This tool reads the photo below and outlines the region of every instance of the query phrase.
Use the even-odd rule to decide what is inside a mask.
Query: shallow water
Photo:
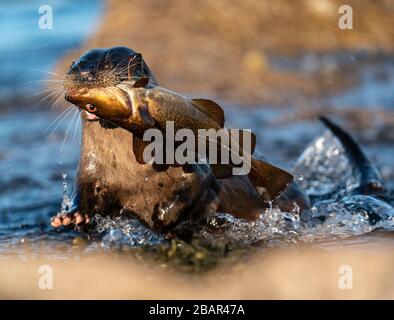
[[[19,1],[0,1],[0,29],[2,33],[0,41],[0,96],[4,99],[12,99],[21,95],[29,95],[35,93],[42,85],[41,81],[48,78],[47,72],[53,71],[57,61],[65,51],[75,50],[81,42],[93,31],[93,27],[98,23],[100,14],[103,8],[103,2],[99,0],[89,0],[69,1],[49,0],[44,2],[39,0]],[[39,28],[39,18],[44,15],[38,12],[41,5],[48,5],[52,8],[53,18],[53,29],[43,30]]]
[[[227,106],[226,111],[226,125],[238,128],[251,128],[257,135],[257,151],[275,163],[291,171],[313,201],[313,208],[304,214],[283,212],[271,207],[254,223],[235,219],[225,213],[214,214],[196,236],[201,242],[211,245],[230,244],[243,247],[258,244],[265,247],[289,245],[296,243],[316,244],[328,250],[337,247],[359,247],[376,249],[376,243],[383,243],[383,248],[391,245],[394,211],[392,203],[368,196],[357,195],[352,192],[358,185],[358,177],[349,164],[340,145],[314,117],[296,117],[300,111],[295,108],[262,106],[255,109],[246,109],[241,106]],[[77,125],[77,113],[70,113],[64,120],[60,112],[28,106],[1,113],[0,145],[0,256],[15,252],[22,258],[44,254],[50,257],[68,257],[75,254],[73,248],[83,243],[81,255],[149,245],[153,247],[167,242],[164,238],[147,229],[135,220],[122,217],[115,219],[95,217],[96,230],[89,235],[73,230],[53,230],[48,221],[69,200],[77,167],[80,147],[80,129]],[[41,71],[52,70],[56,58],[82,41],[96,22],[102,8],[100,1],[84,0],[77,5],[59,1],[48,1],[54,8],[54,31],[38,30],[37,23],[39,2],[35,1],[21,7],[17,2],[6,9],[0,4],[1,23],[16,25],[0,41],[0,59],[2,63],[0,77],[0,97],[7,99],[9,94],[26,96],[39,90],[39,83],[20,84],[47,77]],[[392,111],[394,106],[394,59],[386,56],[369,57],[359,53],[306,54],[293,58],[276,57],[269,60],[274,68],[296,71],[307,77],[316,74],[316,69],[325,72],[341,69],[356,74],[354,84],[327,96],[309,101],[312,106],[328,112],[367,110],[374,114],[383,111]],[[351,130],[361,142],[363,148],[380,170],[388,188],[394,191],[393,145],[392,122],[374,121],[368,130]]]
[[[2,34],[0,41],[0,87],[1,107],[0,148],[0,252],[13,252],[10,247],[21,243],[47,241],[53,246],[62,245],[65,239],[72,239],[72,232],[64,233],[61,237],[48,226],[48,217],[59,209],[62,193],[62,174],[67,173],[67,181],[71,182],[75,173],[79,149],[78,139],[61,147],[69,124],[65,123],[48,127],[58,116],[57,112],[40,111],[41,105],[37,103],[36,94],[45,89],[46,81],[56,65],[57,61],[66,51],[73,50],[93,31],[93,26],[97,23],[103,8],[103,2],[98,0],[67,1],[51,0],[44,3],[51,6],[53,14],[53,30],[40,30],[38,23],[40,17],[39,8],[44,2],[30,1],[9,1],[0,3],[0,27]],[[26,101],[35,101],[33,103],[23,106]],[[74,127],[70,134],[72,139],[74,132]],[[38,98],[45,100],[43,95]],[[79,136],[77,131],[74,136]]]

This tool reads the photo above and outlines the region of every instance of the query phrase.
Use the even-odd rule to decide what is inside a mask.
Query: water
[[[28,95],[36,92],[41,85],[40,81],[49,77],[45,72],[53,70],[59,57],[67,51],[73,51],[84,40],[98,23],[103,7],[102,1],[96,0],[50,0],[46,1],[34,0],[27,1],[0,1],[0,29],[2,35],[0,41],[0,96],[4,99],[11,99],[18,95]],[[41,30],[38,23],[40,16],[38,10],[42,4],[51,6],[53,11],[53,30]]]
[[[64,123],[53,134],[43,133],[46,127],[56,118],[55,114],[48,116],[48,112],[38,111],[36,112],[15,112],[2,115],[0,150],[1,159],[0,164],[0,220],[0,251],[9,251],[8,245],[20,242],[23,238],[32,241],[44,240],[48,239],[61,242],[65,239],[71,239],[67,233],[60,236],[48,225],[49,216],[59,211],[63,193],[62,174],[68,173],[67,178],[68,184],[72,186],[72,180],[75,173],[79,153],[74,151],[79,148],[79,143],[76,139],[66,143],[61,153],[60,149],[68,124]]]
[[[238,220],[225,213],[214,214],[205,225],[194,234],[202,243],[217,244],[232,244],[245,247],[256,244],[271,246],[298,243],[334,243],[342,247],[345,239],[350,239],[346,245],[357,243],[367,244],[362,239],[369,239],[372,232],[383,237],[393,230],[393,204],[375,197],[353,194],[358,185],[358,177],[349,164],[341,146],[313,116],[289,121],[285,117],[295,115],[298,111],[290,107],[272,108],[266,106],[253,110],[245,110],[241,105],[226,108],[226,121],[231,127],[250,128],[258,135],[257,151],[292,172],[313,201],[313,208],[307,212],[282,212],[276,208],[270,208],[254,223]],[[138,221],[124,217],[112,219],[97,216],[93,218],[97,225],[93,233],[87,234],[72,230],[55,230],[48,225],[50,217],[68,206],[77,167],[80,147],[80,128],[75,125],[76,114],[71,114],[64,122],[53,124],[60,113],[39,109],[20,109],[1,113],[0,142],[0,254],[16,253],[22,258],[43,253],[50,257],[66,257],[77,254],[72,249],[83,243],[81,254],[114,251],[148,245],[153,247],[168,241],[141,225]],[[17,2],[10,4],[0,3],[0,30],[6,30],[0,42],[0,95],[4,100],[17,96],[26,96],[39,90],[39,82],[30,82],[48,77],[37,69],[51,71],[57,58],[67,50],[76,46],[87,37],[97,22],[102,6],[101,1],[79,1],[47,1],[54,9],[54,30],[42,31],[37,27],[39,1]],[[276,58],[271,61],[277,68],[298,70],[307,76],[320,68],[329,71],[350,64],[357,72],[358,78],[354,85],[329,96],[316,99],[312,103],[328,112],[339,109],[343,111],[360,110],[392,110],[394,98],[393,60],[389,57],[365,62],[363,57],[356,53],[336,53],[327,55],[306,54],[298,58]],[[394,138],[390,133],[390,124],[381,120],[364,132],[358,132],[363,148],[380,170],[390,190],[394,190],[394,178],[392,149]]]
[[[374,63],[376,64],[366,66],[362,71],[360,75],[359,83],[356,87],[352,88],[346,92],[339,94],[329,98],[324,102],[328,102],[339,107],[344,106],[356,106],[359,108],[374,108],[378,106],[388,109],[393,109],[394,103],[392,92],[394,85],[394,61],[390,60],[384,63]]]
[[[73,239],[75,232],[65,232],[61,236],[48,225],[48,217],[59,210],[62,196],[62,176],[67,172],[67,181],[70,186],[75,175],[79,144],[77,139],[61,148],[69,123],[62,123],[56,129],[54,125],[45,132],[58,115],[29,105],[25,108],[19,107],[21,101],[29,101],[33,94],[44,88],[42,80],[48,79],[48,72],[52,71],[56,64],[56,60],[68,51],[76,48],[90,33],[98,22],[103,8],[103,2],[98,0],[67,1],[61,0],[49,0],[44,3],[51,6],[53,11],[53,30],[41,30],[38,25],[39,16],[38,9],[44,2],[36,0],[30,1],[0,1],[0,28],[2,36],[0,40],[0,95],[2,103],[0,106],[14,111],[1,114],[0,141],[0,253],[11,252],[22,243],[35,243],[50,242],[50,247],[63,246],[64,241]],[[72,128],[70,140],[74,136],[74,127]],[[7,101],[13,101],[11,105],[7,105]],[[79,137],[77,129],[75,135]]]

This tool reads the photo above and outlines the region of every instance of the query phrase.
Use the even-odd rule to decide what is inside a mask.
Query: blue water
[[[11,251],[10,246],[20,243],[21,239],[38,240],[50,239],[52,244],[62,242],[72,236],[74,232],[64,232],[61,237],[48,225],[49,217],[59,210],[63,194],[63,183],[67,181],[70,191],[77,166],[80,143],[80,131],[70,126],[68,139],[64,140],[71,118],[66,121],[50,126],[59,114],[36,109],[33,113],[25,108],[17,109],[12,103],[13,111],[0,114],[0,237],[2,245],[1,251]],[[46,88],[46,82],[42,81],[51,77],[47,72],[53,71],[57,60],[65,54],[79,47],[95,30],[103,13],[104,3],[100,0],[19,0],[17,1],[0,1],[0,95],[2,103],[7,103],[8,99],[30,98],[33,94]],[[41,30],[38,23],[40,18],[39,7],[44,4],[51,6],[53,11],[53,30]]]
[[[394,109],[394,60],[383,63],[366,66],[361,73],[359,85],[345,92],[329,98],[327,99],[330,104],[340,107],[353,106],[372,109],[378,107],[386,109]]]
[[[43,85],[38,81],[49,77],[44,71],[52,71],[57,59],[68,51],[74,49],[91,34],[98,25],[103,9],[103,2],[99,0],[23,0],[16,1],[0,1],[0,93],[2,99],[14,97],[18,95],[30,95]],[[53,12],[53,30],[40,30],[39,25],[39,7],[44,4],[52,6]]]
[[[341,51],[342,52],[319,53],[307,53],[294,57],[275,56],[270,59],[270,63],[273,68],[278,70],[294,72],[301,74],[306,78],[315,77],[317,73],[319,77],[330,77],[330,73],[336,72],[340,73],[342,78],[349,76],[354,78],[355,84],[349,89],[346,83],[343,84],[343,88],[337,88],[338,92],[313,102],[318,105],[339,108],[344,108],[353,107],[371,109],[377,108],[394,109],[394,56],[383,54],[374,54],[364,51],[355,52],[349,51]],[[333,82],[332,86],[337,86]]]

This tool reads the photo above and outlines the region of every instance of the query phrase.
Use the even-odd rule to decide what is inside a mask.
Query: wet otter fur
[[[247,177],[234,177],[218,182],[207,165],[195,165],[187,167],[172,167],[163,169],[149,165],[142,165],[137,162],[132,151],[132,134],[103,120],[87,118],[84,114],[81,152],[73,199],[74,204],[68,211],[59,214],[52,219],[53,227],[88,224],[94,214],[115,216],[120,214],[133,215],[154,230],[164,233],[169,231],[182,220],[189,219],[197,220],[213,210],[221,210],[232,214],[237,217],[252,220],[256,219],[265,205]],[[115,86],[124,80],[137,81],[142,78],[150,79],[146,86],[156,86],[157,82],[140,54],[126,47],[115,47],[107,49],[92,49],[71,65],[64,83],[65,89],[77,89],[85,87]]]

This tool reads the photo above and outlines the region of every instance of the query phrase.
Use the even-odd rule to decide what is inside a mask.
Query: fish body
[[[71,102],[107,121],[123,128],[133,133],[133,150],[138,162],[143,163],[143,151],[150,142],[143,141],[142,137],[146,130],[156,128],[165,134],[167,123],[172,120],[175,132],[181,129],[188,129],[192,131],[197,140],[199,129],[212,129],[218,131],[224,127],[224,112],[218,104],[210,100],[202,99],[189,99],[171,91],[158,86],[151,88],[140,87],[132,83],[124,82],[115,87],[85,89],[74,92],[68,92],[66,99]],[[254,152],[255,140],[254,135],[251,135],[249,158],[245,153],[242,144],[237,144],[238,154],[243,156],[250,167],[249,178],[254,186],[261,189],[266,200],[275,200],[293,179],[292,175],[281,169],[261,160],[254,159],[250,156]],[[231,163],[223,163],[218,160],[218,164],[210,164],[216,178],[223,179],[233,175],[233,167],[238,166]],[[220,142],[216,141],[219,158],[220,148]]]
[[[168,121],[173,121],[175,131],[186,128],[191,130],[197,135],[199,129],[213,129],[218,130],[222,128],[224,123],[224,117],[222,109],[215,103],[209,100],[197,100],[188,99],[176,93],[157,86],[151,89],[137,88],[132,88],[119,85],[119,87],[126,89],[133,106],[133,112],[129,120],[131,125],[140,122],[140,117],[149,124],[152,120],[156,123],[153,125],[161,130],[165,131],[166,125]],[[204,112],[199,109],[199,105],[207,104],[212,109]],[[147,112],[152,119],[146,118],[145,112]]]

